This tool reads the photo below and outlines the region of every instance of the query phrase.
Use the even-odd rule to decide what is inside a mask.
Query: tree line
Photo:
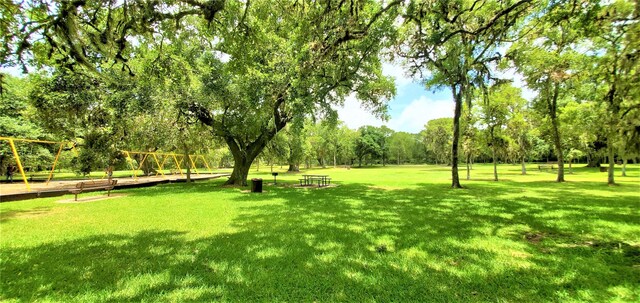
[[[96,156],[116,162],[120,145],[137,146],[145,150],[176,150],[186,154],[200,149],[217,150],[223,143],[233,158],[234,169],[228,183],[245,185],[250,166],[260,156],[283,148],[281,133],[301,133],[310,118],[337,124],[335,107],[353,93],[370,111],[384,118],[388,101],[396,94],[392,78],[382,75],[382,60],[400,61],[409,74],[429,88],[450,90],[455,107],[450,128],[450,146],[429,157],[452,165],[452,188],[461,187],[457,164],[471,161],[480,153],[477,142],[486,141],[492,160],[511,158],[522,162],[536,154],[537,138],[550,143],[559,166],[557,181],[564,181],[564,161],[605,150],[609,164],[608,182],[612,184],[616,156],[627,159],[638,153],[640,109],[638,86],[640,10],[636,1],[509,0],[403,1],[346,0],[236,1],[215,0],[199,1],[40,1],[10,1],[0,6],[2,21],[0,57],[2,66],[18,66],[28,72],[32,88],[27,95],[35,110],[23,115],[59,140],[77,141],[95,152],[77,160],[91,166]],[[379,159],[384,163],[391,161],[391,145],[374,138],[385,129],[362,128],[353,150],[359,163]],[[517,99],[504,74],[518,72],[537,95],[519,114],[508,106]],[[11,99],[11,79],[4,74],[0,86],[3,100]],[[333,158],[317,148],[316,156],[322,163]],[[446,142],[441,135],[429,138],[434,146]],[[307,142],[293,135],[289,142],[303,146]],[[595,128],[582,128],[594,118]],[[304,154],[304,149],[289,154]]]

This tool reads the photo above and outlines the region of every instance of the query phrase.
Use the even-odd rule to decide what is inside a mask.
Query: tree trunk
[[[496,154],[495,147],[493,147],[492,150],[493,163],[494,173],[494,181],[498,181],[497,164]]]
[[[229,179],[225,184],[228,185],[236,185],[247,186],[247,179],[248,173],[250,169],[251,162],[245,158],[243,159],[236,159],[233,170]]]
[[[622,175],[624,177],[626,177],[626,166],[628,161],[626,157],[623,158]]]
[[[230,177],[225,183],[225,185],[234,185],[247,186],[247,179],[249,170],[251,165],[273,136],[267,137],[262,136],[255,141],[249,144],[249,146],[243,147],[240,146],[233,137],[226,137],[224,138],[231,151],[234,161],[234,167]]]
[[[458,149],[460,133],[460,120],[462,104],[462,98],[461,89],[456,90],[456,85],[452,85],[452,91],[455,103],[454,113],[453,130],[452,155],[452,188],[462,188],[459,180],[458,169]]]
[[[289,164],[288,172],[298,172],[300,171],[299,166],[299,164]]]
[[[587,154],[587,163],[588,161],[587,167],[600,167],[602,162],[603,162],[600,156],[593,156],[589,154]]]
[[[570,158],[569,161],[569,174],[572,174],[572,162],[573,158]]]
[[[285,98],[281,95],[277,99],[273,106],[273,120],[266,120],[263,126],[265,130],[252,141],[246,140],[238,140],[232,135],[224,131],[225,125],[219,125],[211,115],[209,110],[195,103],[190,105],[190,109],[197,117],[200,122],[212,128],[213,133],[223,138],[228,146],[234,159],[234,167],[230,177],[225,183],[227,185],[238,185],[247,186],[247,180],[248,172],[252,163],[255,159],[262,151],[268,143],[277,133],[285,127],[290,120],[280,112],[280,106],[285,102]]]
[[[607,147],[609,162],[608,175],[608,179],[607,181],[608,185],[615,185],[614,174],[615,159],[614,154],[613,144],[613,140],[609,137],[607,141]]]
[[[333,164],[334,168],[337,167],[336,157],[336,153],[334,150],[333,159]]]
[[[498,181],[497,166],[496,149],[495,145],[494,128],[496,126],[491,126],[490,129],[490,133],[492,146],[491,151],[492,149],[492,157],[494,173],[494,181]]]
[[[522,175],[526,175],[526,171],[525,156],[523,156],[521,160],[521,173]]]
[[[552,129],[554,145],[558,159],[558,167],[557,182],[564,182],[564,161],[562,145],[561,136],[559,129],[559,122],[557,116],[557,101],[559,93],[559,84],[555,82],[554,87],[554,91],[550,101],[548,99],[549,105],[549,111],[552,124]]]
[[[184,156],[186,164],[186,182],[188,183],[192,182],[191,177],[191,168],[190,163],[189,152],[187,148],[185,148],[184,152]]]
[[[466,176],[466,180],[470,180],[470,158],[471,158],[469,154],[468,154],[466,158],[467,158],[466,161],[466,172],[467,172]]]

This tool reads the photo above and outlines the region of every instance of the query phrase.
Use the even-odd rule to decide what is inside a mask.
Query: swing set
[[[188,155],[188,163],[184,164],[186,155],[173,153],[150,152],[130,151],[122,151],[126,156],[127,162],[131,168],[133,177],[137,180],[138,176],[137,171],[141,170],[146,160],[151,158],[155,164],[155,176],[160,175],[164,177],[165,176],[164,171],[166,166],[173,160],[176,169],[175,172],[183,176],[182,165],[188,166],[190,164],[190,168],[198,175],[200,174],[197,168],[198,159],[204,164],[210,174],[214,173],[213,171],[203,155]],[[142,160],[136,165],[135,161],[131,155],[142,155]],[[171,170],[171,174],[175,171]]]
[[[177,173],[183,176],[182,170],[188,166],[198,175],[201,174],[196,165],[200,162],[204,165],[210,174],[214,172],[204,156],[199,154],[186,156],[182,154],[154,152],[122,151],[132,171],[132,175],[135,180],[138,180],[138,176],[143,176],[144,173],[138,175],[137,171],[141,170],[145,162],[149,159],[154,162],[155,175],[165,177],[164,170],[172,161],[176,169],[171,171],[172,174]],[[55,141],[37,140],[8,137],[0,137],[0,142],[8,142],[16,165],[28,192],[32,190],[17,148],[15,142],[20,142],[59,145],[55,158],[47,177],[46,182],[47,186],[52,179],[54,172],[65,146],[71,145],[70,151],[72,149],[77,157],[78,153],[76,146],[72,142],[64,141],[59,142]],[[132,157],[132,155],[141,155],[142,159],[138,164]]]
[[[25,171],[18,153],[15,142],[22,142],[60,145],[57,152],[52,166],[47,178],[46,183],[48,185],[53,176],[54,171],[58,162],[60,155],[65,145],[72,143],[70,142],[63,142],[40,140],[36,140],[16,138],[6,137],[0,137],[0,141],[7,141],[10,147],[17,166],[27,190],[30,191],[30,186],[28,180],[26,176]],[[78,153],[74,144],[71,149],[75,152],[77,157]]]

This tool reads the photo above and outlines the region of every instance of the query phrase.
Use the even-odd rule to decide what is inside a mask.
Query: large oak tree
[[[276,133],[295,118],[311,115],[335,115],[332,105],[341,104],[347,95],[354,93],[371,111],[384,112],[385,102],[394,92],[393,82],[381,73],[380,53],[393,34],[393,21],[401,0],[384,4],[374,1],[253,1],[239,2],[182,0],[150,1],[123,1],[94,0],[90,1],[39,1],[3,6],[3,14],[9,17],[1,24],[5,29],[0,55],[3,65],[30,65],[44,63],[74,70],[89,69],[100,75],[104,70],[116,67],[133,76],[137,70],[131,66],[131,60],[137,56],[136,45],[154,40],[161,49],[163,44],[173,44],[184,38],[184,32],[190,32],[191,47],[201,52],[196,62],[189,65],[200,74],[202,98],[183,103],[185,113],[192,115],[209,127],[212,133],[226,141],[236,163],[228,184],[245,184],[250,165]]]
[[[399,52],[406,60],[411,72],[423,79],[427,87],[450,88],[455,106],[453,123],[452,162],[452,188],[461,188],[458,172],[458,154],[460,133],[460,121],[463,101],[470,103],[474,88],[480,88],[492,81],[491,64],[501,59],[497,48],[508,40],[511,28],[528,13],[532,0],[508,1],[470,0],[438,1],[414,0],[410,2],[404,15],[405,21],[404,33]]]

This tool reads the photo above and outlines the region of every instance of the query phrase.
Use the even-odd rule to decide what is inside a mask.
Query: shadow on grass
[[[53,207],[51,206],[42,206],[34,208],[25,210],[6,210],[0,211],[0,223],[3,223],[14,218],[19,217],[35,217],[42,216],[46,215],[50,213]]]
[[[240,301],[503,301],[526,302],[577,300],[603,301],[618,297],[628,301],[638,297],[638,203],[637,194],[630,185],[617,188],[618,196],[581,195],[580,189],[592,188],[600,184],[564,184],[558,186],[545,182],[528,182],[526,190],[508,182],[469,185],[466,190],[450,190],[447,185],[419,184],[418,188],[384,190],[362,182],[321,190],[307,190],[273,187],[266,194],[238,194],[235,198],[241,213],[232,223],[237,232],[193,239],[184,233],[170,230],[141,231],[128,235],[109,234],[32,247],[2,249],[1,298],[29,301],[50,299],[56,301],[79,300],[115,302],[128,301],[204,301],[217,300]],[[162,195],[236,190],[219,187],[219,181],[184,185],[166,185],[131,192],[138,195]],[[263,204],[275,198],[283,202]]]

